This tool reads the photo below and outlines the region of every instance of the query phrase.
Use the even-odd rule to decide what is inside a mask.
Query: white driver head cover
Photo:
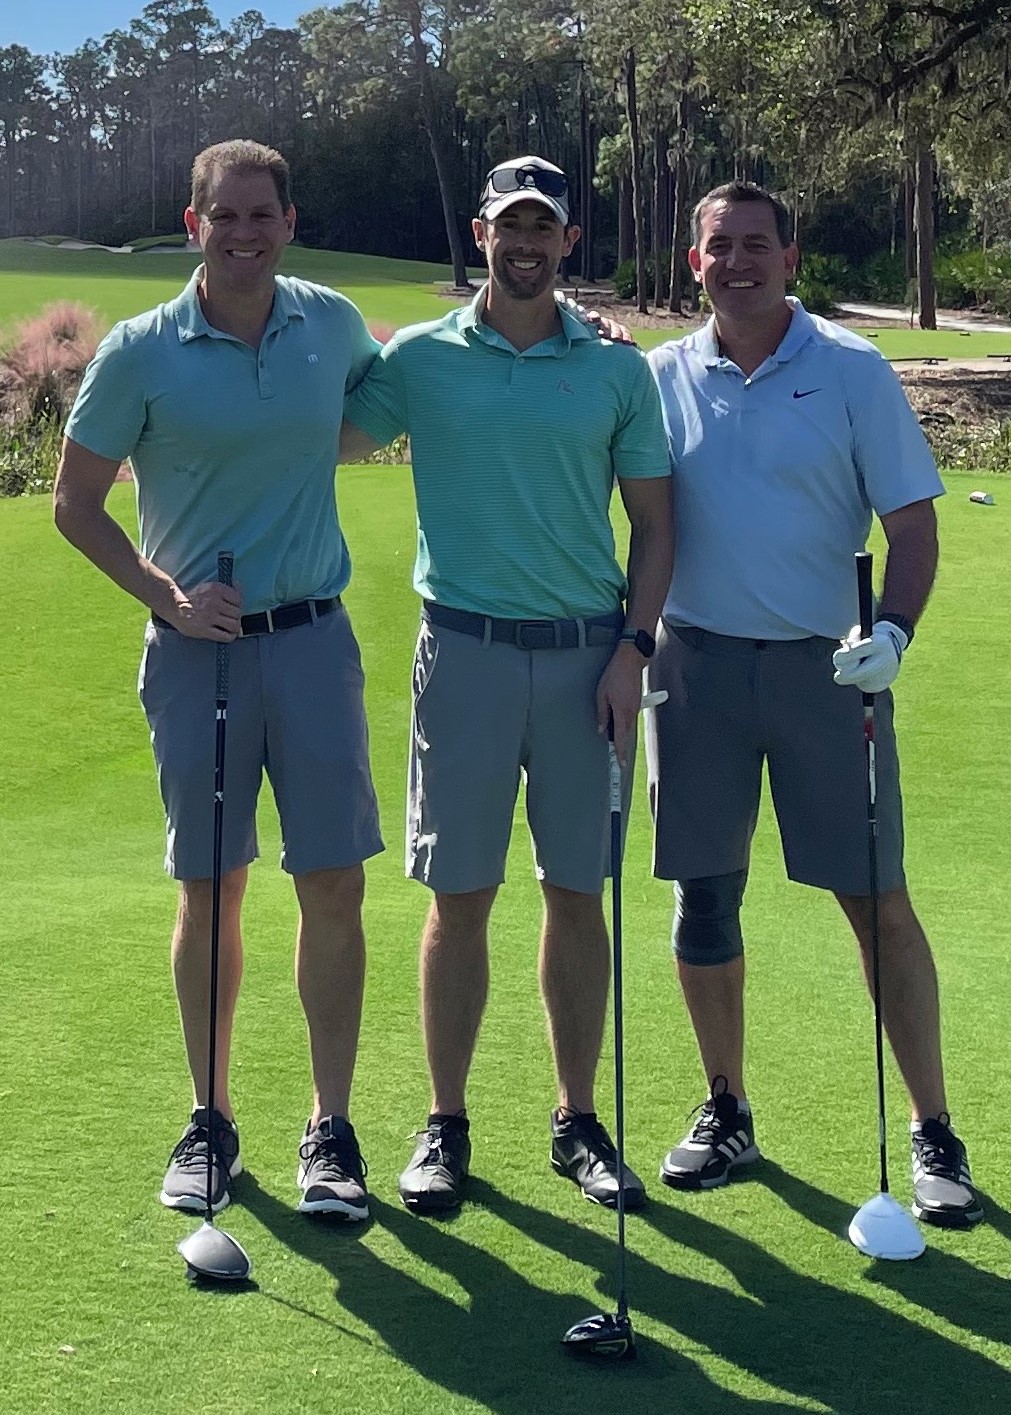
[[[879,1193],[864,1204],[853,1217],[848,1230],[849,1239],[863,1254],[874,1258],[899,1261],[915,1259],[923,1254],[926,1245],[921,1231],[909,1212],[905,1209],[889,1194]]]

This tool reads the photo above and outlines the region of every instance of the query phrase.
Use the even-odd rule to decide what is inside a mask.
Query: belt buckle
[[[559,647],[560,640],[554,622],[527,620],[517,622],[514,633],[514,641],[517,647],[529,650]]]
[[[269,608],[264,611],[267,627],[267,633],[272,635],[275,631],[273,615],[273,610]]]

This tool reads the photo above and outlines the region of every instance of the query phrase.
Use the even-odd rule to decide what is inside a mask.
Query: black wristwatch
[[[640,654],[647,659],[652,657],[656,648],[655,639],[643,629],[635,630],[628,628],[621,631],[618,639],[618,643],[625,642],[632,643]]]
[[[905,635],[907,639],[907,646],[912,643],[914,636],[914,624],[910,619],[899,613],[890,611],[879,614],[876,622],[885,621],[895,624]]]

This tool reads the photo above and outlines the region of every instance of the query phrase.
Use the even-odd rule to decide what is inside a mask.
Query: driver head
[[[568,1330],[562,1339],[562,1343],[573,1355],[624,1359],[633,1359],[636,1354],[633,1329],[629,1317],[625,1315],[597,1314],[577,1323]]]

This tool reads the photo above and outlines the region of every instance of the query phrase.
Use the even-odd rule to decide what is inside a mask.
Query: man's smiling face
[[[513,203],[493,221],[485,222],[478,219],[474,222],[475,241],[485,254],[492,282],[514,300],[534,299],[552,287],[562,258],[570,253],[579,233],[576,227],[565,227],[541,201],[530,200]]]
[[[699,240],[689,253],[691,267],[717,314],[732,319],[759,317],[781,310],[785,299],[787,281],[795,274],[798,254],[796,244],[782,246],[776,227],[775,213],[769,202],[756,200],[735,202],[718,201],[703,210]]]
[[[214,171],[207,190],[206,209],[199,213],[188,207],[185,216],[187,230],[199,243],[210,283],[232,293],[257,292],[273,284],[273,279],[285,247],[293,239],[295,223],[294,206],[283,212],[272,175],[265,171],[249,172],[219,169]]]

